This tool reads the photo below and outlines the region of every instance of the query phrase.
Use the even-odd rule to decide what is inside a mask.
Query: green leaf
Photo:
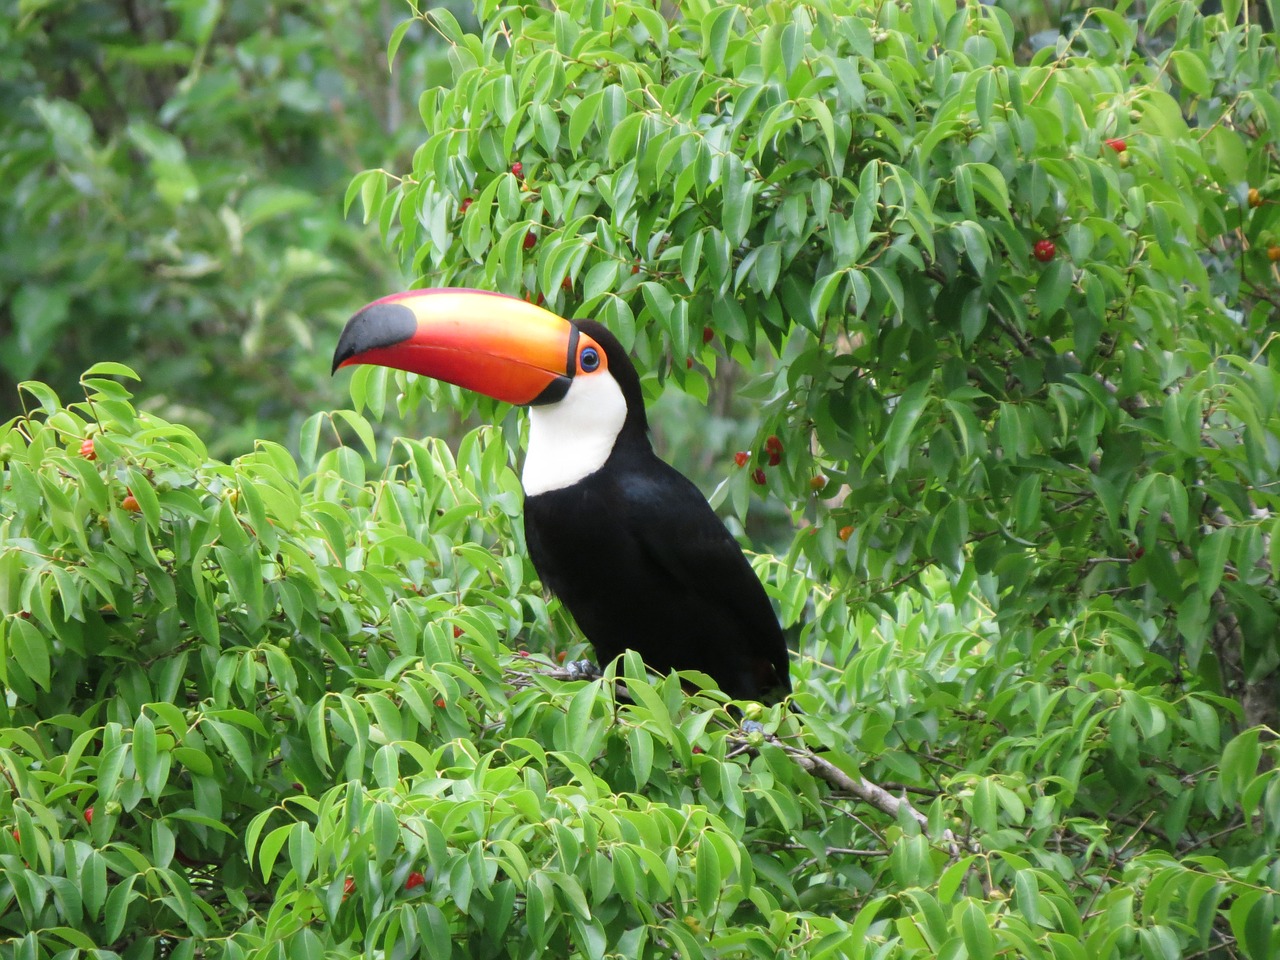
[[[1234,803],[1244,790],[1245,786],[1256,774],[1261,756],[1258,728],[1249,728],[1229,741],[1223,750],[1220,766],[1220,779],[1225,802]]]
[[[740,160],[732,154],[728,154],[723,161],[726,171],[722,186],[722,227],[730,245],[736,246],[742,243],[753,220],[755,185],[748,175]]]
[[[906,463],[911,451],[912,431],[931,399],[928,392],[930,385],[925,379],[912,383],[898,399],[893,411],[885,438],[884,455],[886,479],[891,481],[897,473]]]
[[[98,361],[87,368],[80,378],[82,383],[91,378],[106,376],[119,376],[138,381],[143,378],[132,368],[122,363],[111,361]]]
[[[230,724],[215,720],[208,720],[208,725],[217,735],[232,758],[247,778],[253,779],[255,775],[255,768],[256,764],[253,752],[248,741],[240,731]]]
[[[1233,532],[1229,527],[1212,530],[1196,547],[1197,577],[1201,593],[1206,597],[1213,597],[1222,579],[1233,538]]]
[[[714,911],[723,892],[723,876],[718,850],[704,833],[699,839],[697,846],[697,862],[695,870],[695,884],[699,909],[707,913]]]
[[[969,957],[996,957],[996,945],[989,918],[973,900],[967,900],[957,909],[959,914],[959,925],[963,941]]]
[[[1174,71],[1179,81],[1193,93],[1199,96],[1206,97],[1212,95],[1213,85],[1210,80],[1205,64],[1196,50],[1175,50],[1170,55],[1170,61],[1174,67]]]
[[[1009,224],[1013,225],[1012,204],[1006,180],[997,168],[987,163],[971,163],[967,165],[972,174],[973,189],[985,199],[994,213],[1004,218]]]
[[[451,45],[457,46],[465,45],[466,35],[458,21],[451,11],[443,7],[437,7],[430,10],[427,14],[431,21],[433,26],[439,30],[442,37]]]
[[[48,641],[28,619],[19,617],[9,621],[9,647],[14,661],[26,676],[36,684],[47,691],[50,687],[50,651]]]
[[[88,916],[95,919],[99,916],[106,901],[109,891],[107,876],[107,862],[97,850],[91,850],[80,866],[80,891]]]
[[[35,380],[29,380],[18,383],[18,391],[28,393],[36,400],[42,410],[46,415],[53,416],[59,412],[61,405],[56,392],[45,384]]]
[[[151,481],[138,467],[130,467],[128,471],[129,483],[129,492],[133,495],[137,502],[149,530],[159,530],[161,515],[161,506]]]
[[[1045,268],[1041,274],[1036,286],[1036,302],[1042,316],[1047,319],[1053,316],[1065,303],[1073,282],[1073,270],[1070,264],[1064,260],[1058,259]]]
[[[351,410],[339,409],[332,412],[335,417],[344,421],[356,434],[364,446],[369,457],[376,460],[378,457],[376,439],[372,428],[366,419]]]
[[[984,778],[975,783],[972,805],[972,814],[975,825],[986,834],[994,833],[998,828],[997,814],[998,802],[998,796],[995,783],[988,778]]]
[[[1274,895],[1257,890],[1246,890],[1241,893],[1228,911],[1232,933],[1243,950],[1244,955],[1251,960],[1265,960],[1269,957],[1273,932],[1275,928]]]
[[[816,99],[806,99],[800,103],[805,109],[809,111],[822,130],[829,157],[837,157],[837,144],[834,119],[830,110],[823,101]]]
[[[375,218],[387,193],[387,178],[383,170],[367,171],[362,181],[359,190],[363,213],[363,223],[368,224]]]
[[[582,142],[594,124],[598,123],[601,115],[604,92],[597,90],[583,97],[574,107],[570,116],[568,133],[570,149],[576,153],[580,150]]]
[[[394,63],[397,52],[409,28],[415,23],[415,19],[411,18],[399,23],[393,30],[388,41],[387,52],[387,63],[389,71],[394,69]]]
[[[260,867],[264,882],[270,882],[276,861],[280,851],[288,839],[290,834],[296,827],[292,824],[287,824],[274,829],[263,839],[257,851]]]
[[[325,718],[326,710],[325,700],[321,700],[310,707],[306,721],[306,728],[308,740],[310,744],[312,755],[320,770],[326,773],[331,769],[331,762]]]
[[[164,781],[156,783],[160,769],[157,763],[156,735],[154,725],[148,716],[143,712],[135,721],[132,744],[132,755],[138,775],[146,787],[149,795],[157,800]]]
[[[137,874],[127,874],[114,883],[106,899],[103,917],[105,939],[108,943],[117,941],[122,934],[129,917],[129,907],[139,897],[134,888],[138,878]]]
[[[828,310],[846,275],[846,271],[842,269],[826,275],[818,280],[814,286],[810,296],[810,314],[815,324],[819,325],[825,322]]]
[[[717,71],[723,70],[730,37],[737,19],[738,9],[735,5],[719,5],[710,7],[709,12],[703,17],[700,27],[704,42],[703,55],[709,57]]]
[[[607,149],[609,160],[615,164],[619,164],[636,155],[640,137],[641,130],[645,117],[643,113],[637,112],[629,115],[618,124],[609,134]]]

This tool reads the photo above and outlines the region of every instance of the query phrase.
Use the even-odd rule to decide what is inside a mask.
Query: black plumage
[[[598,322],[578,321],[577,326],[605,350],[609,375],[617,381],[627,404],[626,419],[604,466],[574,484],[527,497],[525,505],[526,538],[531,559],[547,587],[560,597],[604,664],[630,647],[656,670],[689,669],[705,672],[732,698],[774,700],[790,692],[787,646],[768,597],[741,549],[695,485],[654,453],[649,438],[641,387],[633,365],[616,338]]]

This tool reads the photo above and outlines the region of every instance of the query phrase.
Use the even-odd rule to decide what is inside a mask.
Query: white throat
[[[603,373],[595,376],[580,375],[573,380],[564,398],[556,403],[530,407],[528,449],[522,473],[522,484],[528,497],[570,486],[600,469],[608,458],[626,418],[626,402],[613,376]]]

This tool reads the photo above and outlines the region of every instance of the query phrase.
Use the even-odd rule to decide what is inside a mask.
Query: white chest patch
[[[557,403],[530,408],[528,449],[522,473],[522,484],[528,497],[570,486],[601,468],[609,457],[626,417],[626,402],[616,382],[608,373],[596,376],[580,375],[574,379],[564,398]]]

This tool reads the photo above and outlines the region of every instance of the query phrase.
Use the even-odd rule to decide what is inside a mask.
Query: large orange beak
[[[408,371],[451,383],[509,403],[524,405],[555,402],[563,397],[573,376],[579,331],[575,325],[538,306],[508,295],[476,290],[439,288],[393,294],[365,306],[347,322],[334,353],[333,370],[353,364],[374,364]]]

